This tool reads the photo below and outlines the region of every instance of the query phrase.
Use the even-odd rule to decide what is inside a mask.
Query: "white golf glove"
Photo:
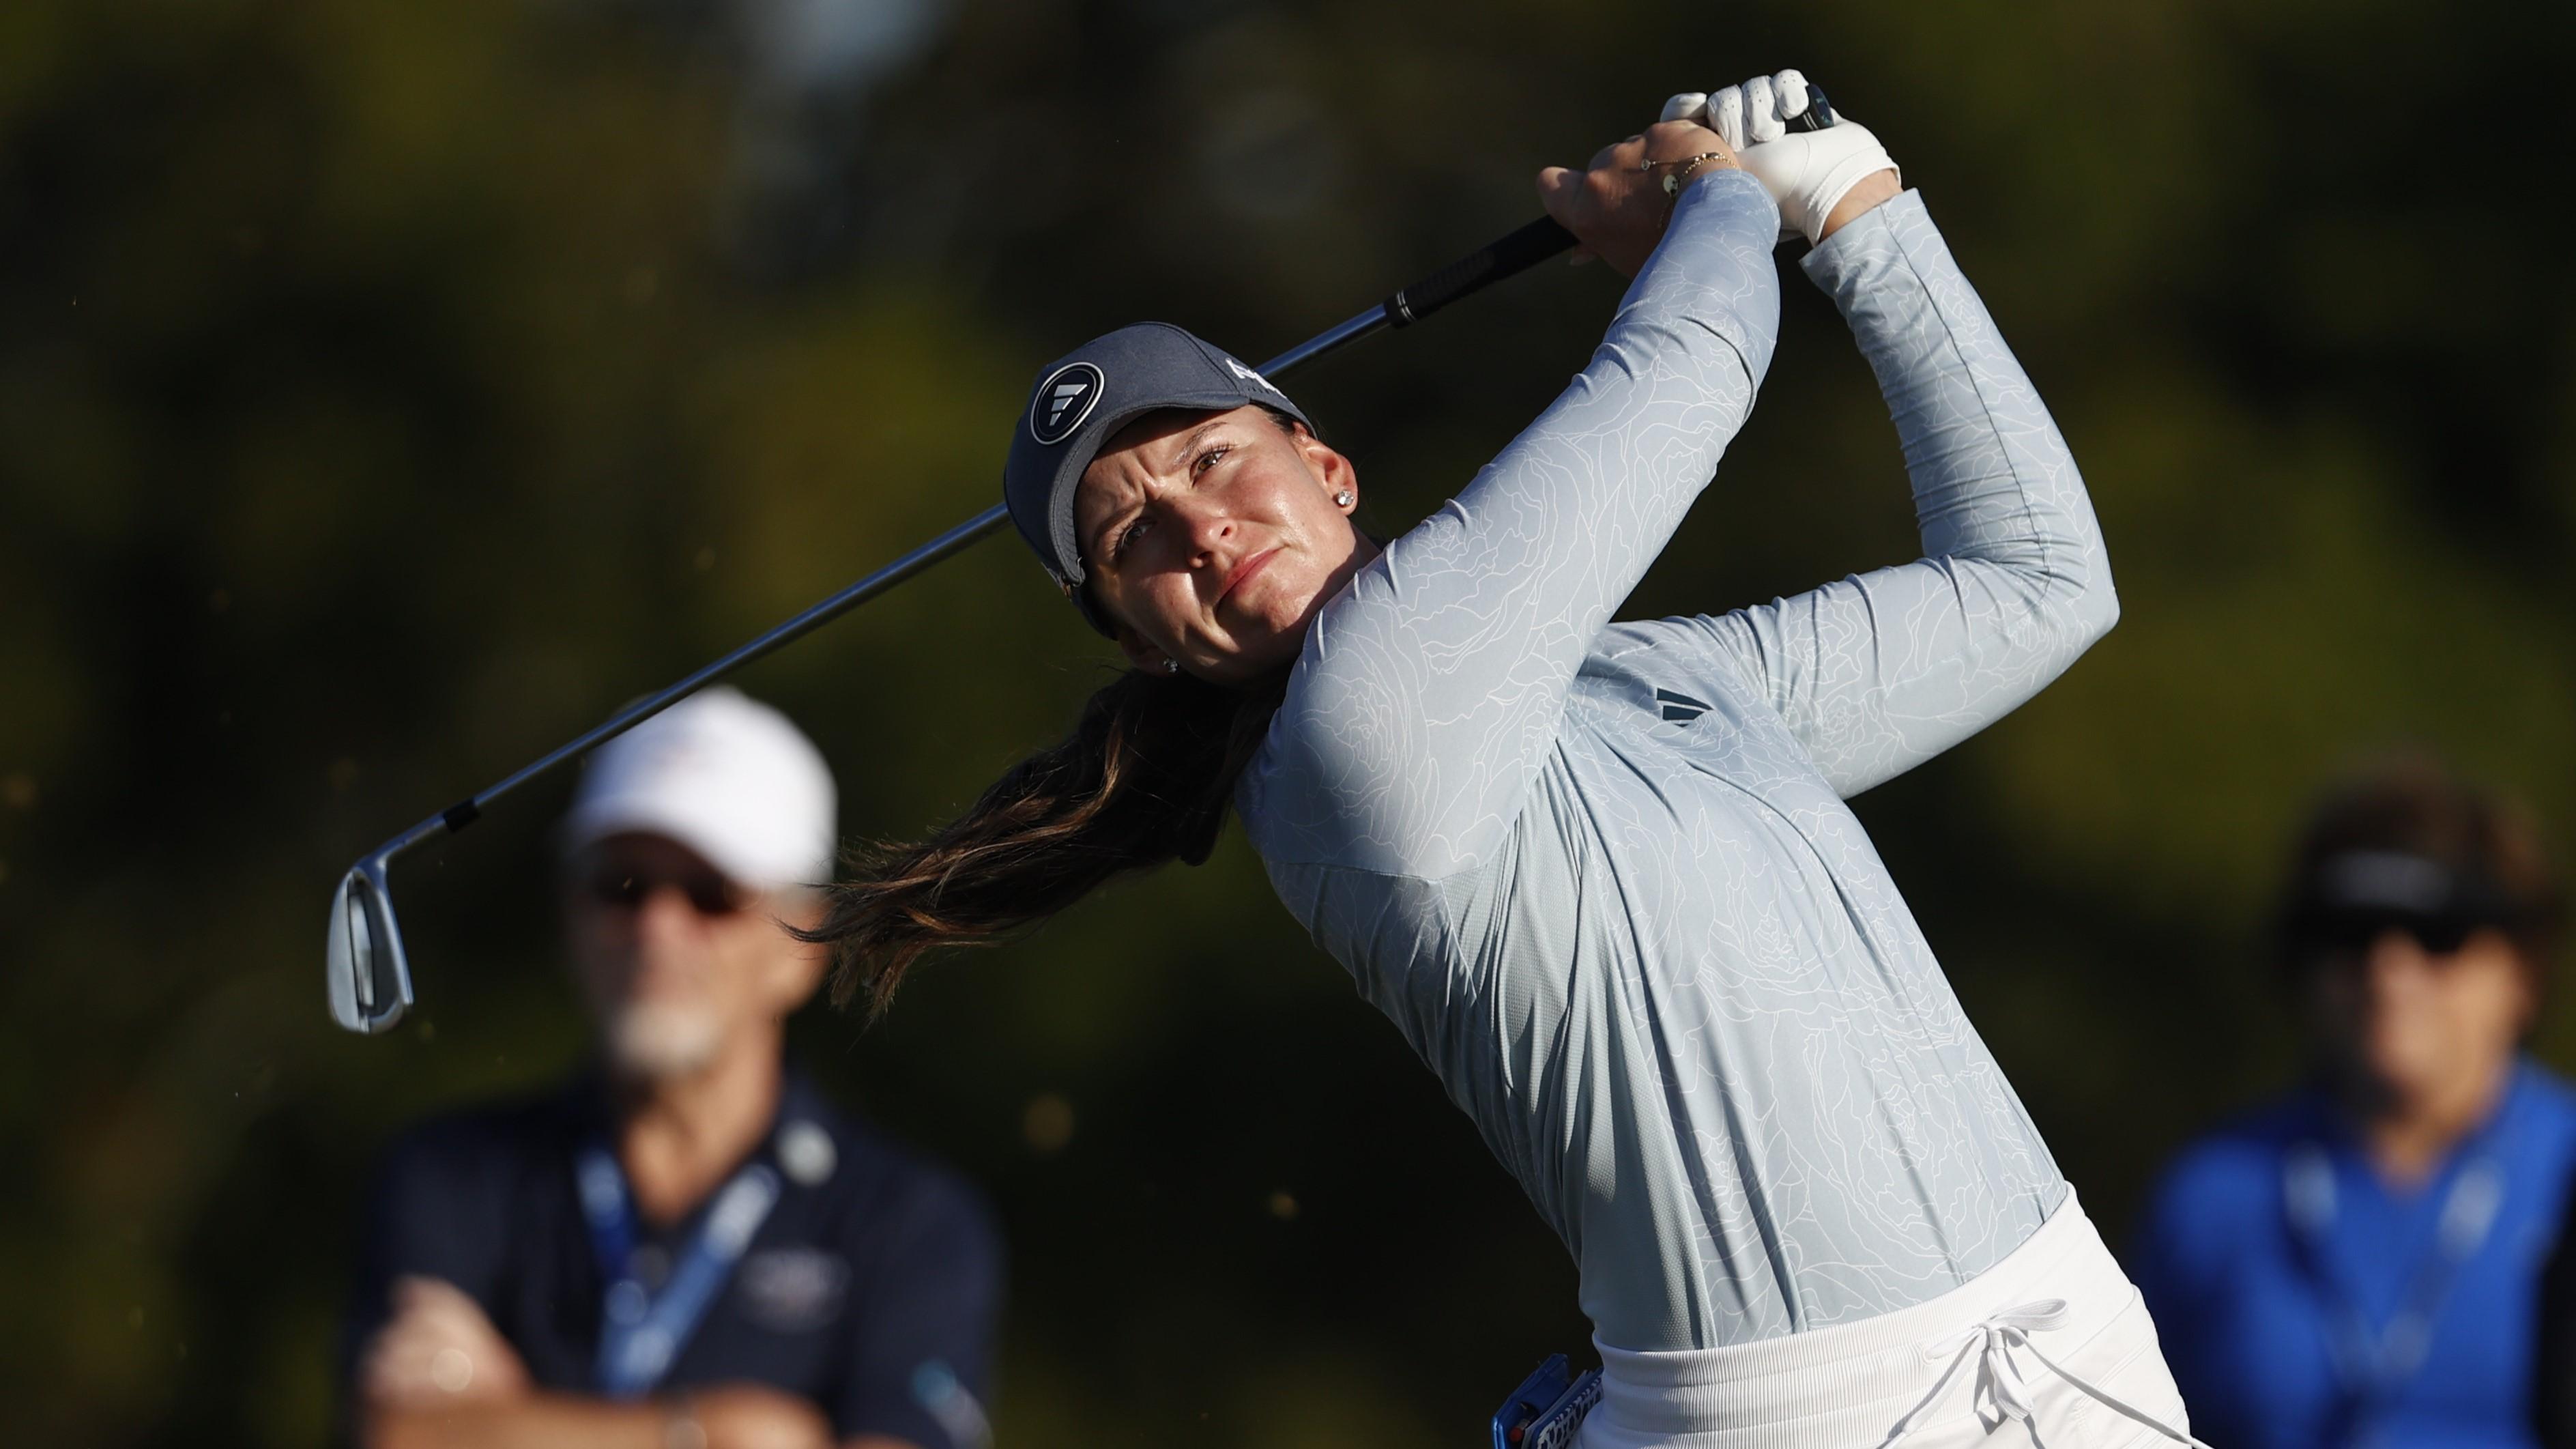
[[[1736,152],[1742,167],[1762,183],[1780,207],[1785,231],[1795,231],[1814,244],[1834,206],[1863,178],[1896,166],[1876,137],[1864,127],[1841,117],[1820,131],[1790,131],[1787,123],[1806,112],[1810,91],[1801,72],[1786,69],[1775,76],[1759,76],[1711,94],[1682,92],[1666,102],[1660,119],[1695,121],[1717,131]]]

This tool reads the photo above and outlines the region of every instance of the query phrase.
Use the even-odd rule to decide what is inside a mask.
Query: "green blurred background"
[[[295,1445],[326,1435],[336,1305],[372,1154],[416,1114],[547,1079],[580,1049],[554,946],[546,833],[561,781],[399,871],[422,1006],[397,1035],[360,1041],[326,1024],[319,968],[329,887],[360,850],[992,500],[1009,425],[1033,367],[1085,335],[1155,315],[1261,358],[1534,214],[1530,174],[1638,127],[1668,94],[1795,62],[1891,143],[2054,407],[2095,489],[2127,610],[2121,629],[2032,707],[1859,805],[1970,1007],[2096,1214],[2119,1231],[2164,1152],[2298,1065],[2259,962],[2263,903],[2302,802],[2354,752],[2413,740],[2576,822],[2576,322],[2557,111],[2576,9],[2323,0],[1664,6],[1615,0],[448,0],[11,0],[0,8],[0,966],[0,1428],[11,1443]],[[1459,1445],[1538,1355],[1584,1344],[1570,1265],[1423,1070],[1277,906],[1236,837],[1206,866],[1121,885],[1022,943],[923,974],[880,1027],[815,1011],[796,1025],[809,1062],[871,1117],[972,1174],[1000,1203],[1015,1253],[997,1420],[1004,1444]],[[1063,722],[1111,664],[1014,544],[992,543],[748,674],[826,746],[853,834],[917,831]],[[1633,611],[1720,609],[1911,555],[1910,512],[1883,408],[1827,305],[1795,275],[1764,405]],[[1580,366],[1617,290],[1603,271],[1549,269],[1299,377],[1298,394],[1365,470],[1379,528],[1400,529],[1455,488]],[[2576,1063],[2576,1005],[2560,997],[2541,1051]]]

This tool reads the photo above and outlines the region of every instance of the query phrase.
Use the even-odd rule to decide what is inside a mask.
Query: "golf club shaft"
[[[387,859],[435,835],[459,832],[501,797],[610,740],[717,679],[792,642],[999,529],[1008,519],[1004,508],[996,504],[658,692],[625,707],[604,722],[390,841],[378,853]],[[1457,300],[1573,247],[1576,238],[1552,220],[1542,218],[1394,293],[1383,302],[1261,364],[1264,375],[1285,372],[1383,328],[1409,326]]]
[[[599,746],[717,679],[797,639],[1002,527],[1007,510],[997,504],[653,695],[627,706],[603,723],[385,843],[373,858],[386,861],[435,835],[460,832],[502,796]],[[1552,219],[1540,218],[1389,296],[1383,302],[1268,360],[1258,370],[1265,374],[1284,373],[1385,327],[1403,327],[1425,319],[1448,304],[1573,248],[1577,239]],[[1837,119],[1821,89],[1810,86],[1808,107],[1787,124],[1793,132],[1829,128]]]
[[[463,830],[497,799],[620,734],[717,679],[793,641],[998,529],[1007,519],[1006,510],[997,504],[655,694],[630,705],[599,725],[381,846],[377,858],[389,859],[433,835]],[[1379,304],[1261,364],[1262,374],[1283,373],[1383,328],[1410,326],[1457,300],[1574,247],[1576,238],[1552,219],[1540,218],[1389,296]],[[1809,106],[1787,126],[1801,132],[1830,128],[1837,119],[1821,88],[1809,87]]]

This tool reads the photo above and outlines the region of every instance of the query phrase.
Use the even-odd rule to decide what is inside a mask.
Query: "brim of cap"
[[[1063,447],[1050,487],[1048,511],[1057,557],[1067,565],[1071,596],[1088,623],[1105,636],[1116,638],[1115,628],[1088,594],[1089,569],[1080,546],[1074,519],[1074,501],[1082,476],[1105,442],[1128,423],[1154,412],[1171,409],[1221,411],[1247,405],[1276,407],[1312,427],[1311,420],[1285,395],[1259,395],[1243,389],[1219,388],[1161,395],[1085,420]]]
[[[815,862],[792,863],[776,856],[764,857],[722,837],[685,811],[639,799],[610,798],[579,806],[565,816],[557,830],[559,847],[567,858],[609,837],[624,834],[649,834],[664,837],[694,852],[738,886],[767,891],[812,885]],[[829,874],[829,863],[824,862],[820,873]]]

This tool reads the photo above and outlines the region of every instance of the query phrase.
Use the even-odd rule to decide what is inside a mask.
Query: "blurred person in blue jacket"
[[[2400,760],[2352,779],[2318,807],[2299,847],[2278,920],[2279,963],[2308,1030],[2314,1068],[2308,1085],[2191,1145],[2162,1177],[2136,1247],[2132,1272],[2160,1328],[2196,1428],[2228,1449],[2320,1449],[2324,1446],[2532,1446],[2539,1282],[2576,1168],[2576,1092],[2523,1054],[2558,936],[2560,894],[2534,828],[2513,808],[2427,760]]]
[[[821,955],[784,928],[812,921],[837,842],[833,779],[816,748],[778,711],[722,687],[690,698],[601,749],[591,762],[561,834],[567,951],[598,1039],[593,1065],[543,1095],[441,1119],[411,1132],[389,1156],[376,1192],[344,1346],[353,1430],[372,1449],[451,1445],[616,1449],[973,1449],[987,1438],[980,1401],[1001,1287],[999,1244],[980,1198],[952,1174],[919,1161],[835,1110],[785,1063],[784,1022],[818,987]]]

